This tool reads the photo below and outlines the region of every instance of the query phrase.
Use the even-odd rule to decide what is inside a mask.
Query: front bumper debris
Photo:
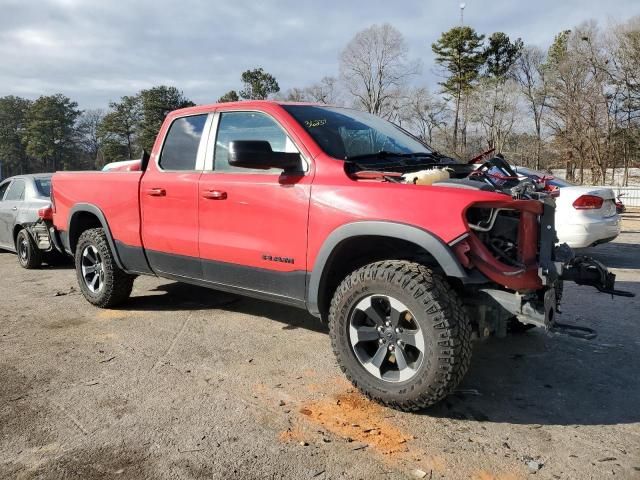
[[[630,297],[635,297],[634,293],[626,291],[615,289],[615,274],[609,272],[606,266],[591,257],[583,256],[579,256],[570,260],[564,267],[561,278],[564,280],[574,282],[579,285],[592,286],[601,292],[619,296]]]
[[[516,288],[504,289],[493,287],[479,289],[480,296],[475,303],[485,306],[498,314],[499,318],[511,318],[516,317],[519,322],[532,325],[556,332],[587,339],[594,338],[596,333],[589,328],[564,324],[556,321],[556,314],[560,312],[559,308],[562,298],[564,281],[570,281],[580,285],[591,286],[604,293],[632,298],[635,294],[615,288],[615,274],[611,273],[604,265],[591,257],[583,256],[576,257],[570,247],[565,244],[557,246],[557,239],[555,229],[555,201],[546,198],[543,202],[543,209],[539,222],[539,246],[537,275],[540,287],[536,289],[528,289],[520,290]]]
[[[585,256],[575,256],[571,248],[564,243],[556,247],[557,239],[555,227],[555,203],[551,198],[544,201],[543,213],[540,219],[540,235],[539,276],[546,287],[552,287],[557,281],[570,281],[579,285],[592,286],[601,292],[619,296],[634,297],[633,293],[621,290],[615,289],[615,274],[609,272],[606,266],[591,257]]]
[[[516,317],[522,324],[528,324],[547,329],[552,328],[555,323],[555,317],[558,307],[559,298],[557,294],[556,288],[548,288],[543,291],[529,294],[524,294],[491,288],[483,288],[479,290],[482,296],[480,303],[487,305],[493,310],[499,312],[499,317],[506,318]]]

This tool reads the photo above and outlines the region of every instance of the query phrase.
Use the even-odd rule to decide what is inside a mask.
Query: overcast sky
[[[375,23],[390,22],[406,36],[412,57],[423,60],[423,73],[417,81],[433,87],[436,82],[430,45],[445,30],[459,23],[459,0],[324,0],[320,1],[288,0],[274,1],[164,0],[0,0],[0,96],[11,94],[34,98],[40,95],[61,92],[79,102],[81,108],[105,107],[109,101],[158,84],[175,85],[197,103],[211,103],[229,89],[240,87],[239,76],[246,69],[261,66],[276,77],[283,91],[293,86],[303,87],[327,75],[338,75],[338,54],[356,32]],[[465,22],[481,33],[503,31],[512,37],[521,37],[525,43],[547,47],[556,32],[595,18],[601,26],[640,14],[640,0],[466,0]]]

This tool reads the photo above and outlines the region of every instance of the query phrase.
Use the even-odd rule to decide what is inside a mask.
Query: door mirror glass
[[[229,142],[229,150],[228,157],[230,165],[235,167],[265,170],[273,168],[281,169],[285,171],[296,171],[301,169],[301,158],[299,153],[275,152],[272,149],[269,141],[253,140],[237,140]]]

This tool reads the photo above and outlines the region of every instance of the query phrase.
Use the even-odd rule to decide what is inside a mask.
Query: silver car
[[[0,249],[16,252],[21,266],[25,268],[36,268],[40,266],[47,253],[55,250],[49,231],[52,227],[50,194],[52,174],[38,174],[15,176],[0,182]]]

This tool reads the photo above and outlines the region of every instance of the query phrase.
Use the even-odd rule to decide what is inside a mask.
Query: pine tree
[[[62,94],[57,94],[50,96],[41,96],[33,104],[28,112],[25,133],[27,154],[42,160],[45,171],[54,171],[60,168],[69,168],[75,155],[76,132],[75,128],[76,120],[81,113],[78,109],[78,104]]]
[[[450,95],[454,99],[455,109],[453,132],[453,149],[457,152],[461,104],[463,97],[470,89],[479,76],[481,67],[485,60],[482,50],[484,35],[478,35],[473,28],[466,26],[460,26],[443,33],[438,41],[432,44],[432,49],[435,55],[435,62],[442,65],[447,73],[447,79],[439,84],[443,87],[443,92]]]

